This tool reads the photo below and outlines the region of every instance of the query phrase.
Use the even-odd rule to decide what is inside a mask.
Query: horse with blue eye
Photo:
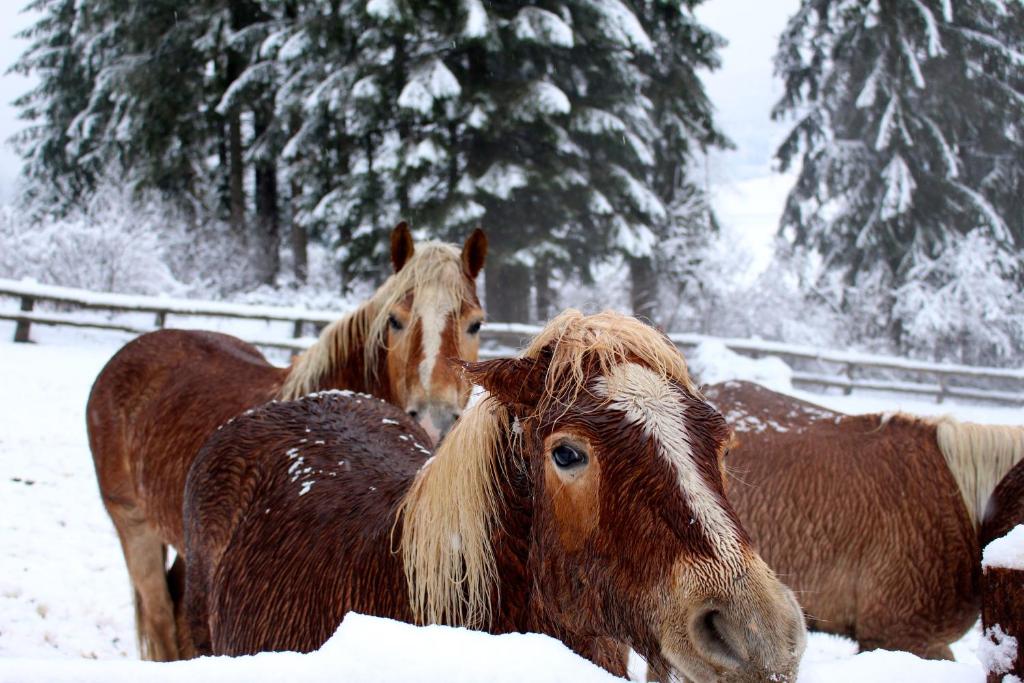
[[[466,378],[487,390],[482,400],[466,410],[434,453],[427,446],[427,435],[402,409],[354,392],[321,392],[292,401],[267,404],[225,426],[206,442],[188,476],[184,505],[187,576],[184,602],[191,636],[199,654],[239,655],[278,650],[312,651],[325,642],[350,610],[420,624],[446,624],[498,632],[544,632],[617,675],[625,675],[624,647],[631,647],[648,661],[655,676],[682,676],[695,681],[794,680],[805,642],[803,615],[792,594],[760,558],[725,495],[722,457],[733,435],[722,416],[705,401],[689,377],[683,356],[665,336],[631,317],[610,313],[586,316],[570,309],[551,321],[520,356],[462,365]]]

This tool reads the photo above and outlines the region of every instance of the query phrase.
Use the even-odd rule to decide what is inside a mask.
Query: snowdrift
[[[571,651],[558,641],[540,634],[511,634],[494,636],[471,630],[438,626],[418,627],[395,621],[350,613],[330,640],[319,651],[305,655],[291,652],[267,653],[240,658],[214,657],[166,664],[136,661],[56,660],[5,660],[0,668],[0,683],[47,681],[54,683],[113,683],[160,682],[283,683],[289,681],[345,683],[374,682],[381,683],[483,681],[494,683],[548,682],[609,683],[619,680]],[[926,661],[906,653],[877,651],[826,661],[810,661],[821,654],[815,642],[833,640],[826,636],[814,636],[799,676],[798,683],[892,682],[925,681],[933,683],[981,683],[985,679],[980,669],[963,663]]]

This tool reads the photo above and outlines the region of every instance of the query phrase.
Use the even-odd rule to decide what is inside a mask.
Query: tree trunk
[[[530,303],[530,270],[522,264],[501,263],[497,258],[489,259],[485,272],[486,307],[489,319],[499,322],[528,322]]]
[[[273,163],[260,162],[256,167],[256,212],[259,249],[256,257],[259,263],[258,279],[265,284],[273,284],[280,269],[280,225],[278,209],[276,168]]]
[[[635,316],[652,323],[656,322],[658,298],[657,280],[651,257],[628,257],[631,282],[631,305]]]
[[[536,265],[534,271],[535,305],[536,317],[542,324],[550,319],[553,295],[550,286],[550,266],[547,259],[540,259]]]
[[[989,640],[989,648],[994,643],[997,648],[1008,637],[1016,638],[1018,645],[1012,661],[1008,656],[1008,652],[1003,651],[1004,657],[989,657],[987,683],[997,683],[1003,680],[1005,675],[1016,675],[1019,681],[1024,675],[1024,591],[1024,570],[990,566],[984,568],[982,579],[982,613],[983,637]]]
[[[253,255],[257,263],[257,276],[260,282],[273,285],[280,269],[280,221],[276,165],[273,158],[259,158],[255,164],[255,204],[256,214],[257,252]],[[273,113],[262,107],[256,113],[254,121],[254,134],[257,141],[266,136]]]
[[[308,238],[305,229],[295,220],[296,201],[301,192],[298,183],[293,183],[291,190],[291,201],[292,209],[289,215],[290,227],[290,240],[293,257],[293,273],[297,282],[304,284],[308,281]]]
[[[245,218],[244,173],[241,132],[240,115],[236,109],[228,114],[228,152],[229,174],[230,222],[233,231],[241,239],[243,244],[248,244],[246,231]]]

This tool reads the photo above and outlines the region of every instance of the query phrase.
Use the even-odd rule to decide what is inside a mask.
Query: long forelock
[[[440,351],[440,337],[443,333],[447,316],[456,315],[472,296],[461,262],[461,253],[457,247],[442,242],[428,241],[417,245],[413,257],[378,289],[371,300],[376,310],[368,328],[368,342],[365,347],[364,365],[372,372],[376,372],[378,354],[386,344],[389,315],[394,307],[413,293],[414,297],[407,328],[412,329],[417,323],[421,323],[424,358],[423,368],[430,374]],[[429,382],[429,376],[423,382],[426,387]]]
[[[587,316],[574,309],[568,309],[547,324],[522,354],[525,358],[538,358],[547,350],[551,355],[546,374],[543,394],[536,414],[546,413],[557,404],[568,405],[574,403],[581,392],[589,391],[589,382],[596,375],[607,375],[612,369],[625,363],[639,363],[663,379],[677,382],[695,395],[700,394],[691,379],[683,356],[667,337],[648,325],[632,317],[609,311]]]
[[[606,400],[609,407],[623,412],[627,420],[641,428],[649,439],[654,441],[657,453],[668,462],[676,475],[681,492],[714,551],[716,560],[738,564],[743,554],[743,544],[735,522],[723,506],[721,499],[703,478],[698,465],[691,431],[688,426],[687,408],[671,383],[652,370],[633,363],[626,363],[614,367],[594,382],[594,393]]]

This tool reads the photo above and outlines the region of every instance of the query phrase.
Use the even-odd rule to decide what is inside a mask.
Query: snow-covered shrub
[[[292,270],[286,267],[276,286],[262,285],[253,289],[241,289],[230,297],[233,301],[250,304],[302,307],[314,310],[350,310],[371,296],[374,289],[373,283],[361,281],[352,283],[342,296],[342,280],[337,261],[332,251],[317,243],[310,243],[307,250],[307,278],[305,283],[299,283],[291,275]],[[289,260],[290,254],[285,253]]]
[[[709,340],[703,342],[687,354],[687,363],[691,372],[698,381],[704,384],[714,384],[737,379],[755,382],[776,391],[785,392],[792,392],[792,369],[780,358],[773,356],[755,359],[735,353],[726,347],[721,341]]]
[[[936,259],[920,255],[908,274],[907,283],[896,291],[892,316],[901,323],[903,344],[911,351],[941,360],[954,360],[966,363],[997,363],[1017,358],[1024,347],[1024,295],[1011,278],[1021,264],[981,231],[977,230],[951,242]]]
[[[44,283],[104,291],[144,294],[162,294],[216,299],[229,298],[252,287],[254,260],[249,246],[222,221],[208,218],[217,214],[215,209],[199,204],[187,206],[150,192],[138,197],[129,184],[110,180],[105,181],[84,206],[78,207],[59,217],[51,214],[48,206],[5,207],[0,215],[0,277],[34,279]],[[320,263],[311,260],[311,273],[323,273],[314,267]]]
[[[33,278],[41,282],[95,290],[150,294],[182,294],[185,287],[172,273],[166,262],[162,237],[164,230],[162,207],[153,202],[131,202],[123,189],[111,185],[94,195],[88,205],[58,219],[32,218],[28,211],[9,211],[0,239],[0,276],[12,278]]]
[[[679,292],[674,315],[667,318],[673,331],[693,332],[726,337],[756,337],[816,346],[835,346],[845,343],[844,328],[829,301],[807,285],[813,278],[814,263],[803,252],[792,253],[780,247],[767,268],[753,278],[748,277],[752,257],[732,235],[724,234],[717,239],[711,241],[699,256],[696,283]]]

